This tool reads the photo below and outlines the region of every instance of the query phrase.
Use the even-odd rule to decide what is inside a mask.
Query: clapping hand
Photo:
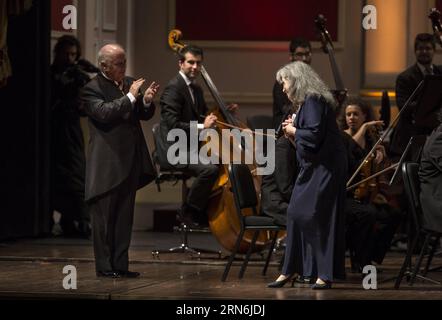
[[[138,96],[141,86],[144,84],[145,80],[146,79],[141,78],[139,79],[134,81],[131,86],[129,92],[136,98]]]
[[[158,84],[154,81],[155,82],[152,82],[145,92],[144,97],[144,102],[147,104],[152,102],[159,89],[160,85]]]

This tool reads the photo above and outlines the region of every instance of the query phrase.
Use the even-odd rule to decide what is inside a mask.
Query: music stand
[[[414,137],[411,137],[403,154],[401,157],[397,167],[389,183],[389,186],[392,186],[399,172],[403,162],[404,162],[412,144],[414,139]]]
[[[422,89],[421,94],[418,99],[414,118],[416,128],[422,128],[432,130],[436,128],[439,124],[437,114],[442,105],[442,75],[426,75],[423,81],[424,81]]]

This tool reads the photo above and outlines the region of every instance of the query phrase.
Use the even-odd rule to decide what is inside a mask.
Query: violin
[[[382,171],[388,163],[388,159],[384,158],[381,163],[377,164],[376,161],[375,151],[371,153],[369,157],[365,159],[359,174],[362,181],[356,188],[354,192],[354,198],[359,201],[365,203],[375,203],[380,204],[385,203],[385,200],[379,196],[380,191],[385,189],[387,187],[388,183],[384,172]],[[381,133],[378,127],[370,127],[367,128],[366,137],[372,141],[376,141],[380,137]],[[377,172],[383,172],[375,176],[373,174]]]

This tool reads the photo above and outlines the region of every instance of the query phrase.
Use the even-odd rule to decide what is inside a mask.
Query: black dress
[[[345,196],[345,180],[347,173],[347,156],[336,121],[335,113],[325,100],[314,97],[308,97],[298,113],[295,121],[295,125],[297,129],[295,137],[296,152],[300,171],[293,190],[288,211],[286,260],[283,269],[283,274],[293,274],[293,258],[297,255],[293,243],[297,229],[301,233],[303,252],[303,275],[307,277],[318,277],[324,280],[331,281],[335,278],[345,278],[345,252],[344,219],[343,212]]]

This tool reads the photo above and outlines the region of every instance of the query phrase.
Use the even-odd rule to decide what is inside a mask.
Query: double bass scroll
[[[315,20],[315,25],[319,33],[320,40],[322,44],[322,48],[324,53],[328,54],[335,83],[336,88],[333,93],[339,105],[339,110],[341,109],[344,103],[347,98],[348,91],[345,87],[335,58],[334,53],[334,48],[332,40],[330,35],[326,27],[326,18],[320,13]]]
[[[431,8],[428,16],[431,21],[432,21],[432,25],[435,37],[440,46],[442,47],[442,26],[440,21],[441,13],[435,8]]]

